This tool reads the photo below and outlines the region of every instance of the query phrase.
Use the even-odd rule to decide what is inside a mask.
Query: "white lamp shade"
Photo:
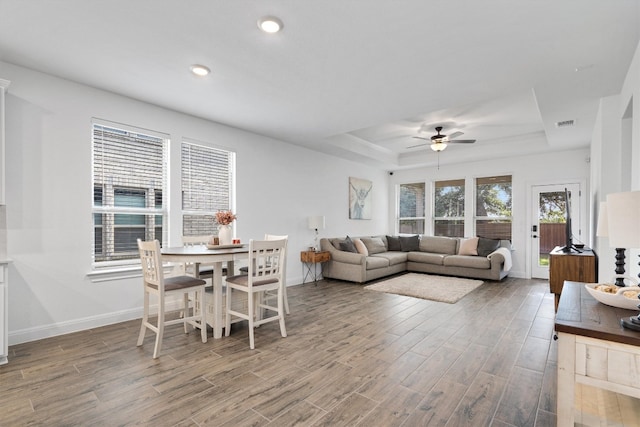
[[[607,206],[607,202],[600,202],[600,207],[596,235],[599,237],[609,237],[608,228],[608,221]]]
[[[311,229],[315,230],[324,229],[325,227],[325,217],[323,216],[311,216],[309,217],[308,218],[308,228]]]
[[[631,191],[633,192],[614,193],[607,195],[607,211],[609,243],[611,247],[618,248],[640,248],[640,191]]]

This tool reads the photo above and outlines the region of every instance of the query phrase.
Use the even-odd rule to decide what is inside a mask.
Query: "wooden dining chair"
[[[204,279],[209,279],[213,280],[213,265],[209,264],[203,264],[189,263],[184,266],[188,274],[192,274],[196,277]],[[206,235],[186,236],[182,235],[182,243],[184,247],[193,246],[206,246],[211,238],[211,236]],[[223,268],[223,276],[226,272]]]
[[[286,279],[286,271],[284,268],[282,274],[283,278],[282,283],[283,287],[282,291],[282,295],[284,302],[285,313],[289,314],[290,312],[287,294]],[[285,251],[288,241],[288,235],[282,235],[264,234],[264,240],[285,240]],[[277,294],[276,292],[267,291],[264,296],[267,299],[275,298]],[[248,272],[248,267],[241,267],[240,270],[242,273],[247,274]]]
[[[147,328],[156,334],[153,358],[157,358],[160,353],[165,326],[182,323],[186,334],[188,331],[188,324],[200,329],[203,343],[207,342],[207,334],[205,314],[204,310],[190,310],[190,300],[194,301],[197,299],[204,300],[204,295],[206,282],[204,280],[185,275],[170,277],[165,278],[160,249],[159,240],[145,241],[137,239],[142,269],[144,299],[143,316],[137,346],[142,346]],[[182,297],[182,309],[166,311],[167,297],[178,295]],[[155,295],[157,299],[157,320],[155,325],[149,320],[150,310],[150,295]],[[180,312],[181,318],[167,320],[166,315],[176,311]],[[189,293],[195,293],[194,298],[189,297]]]
[[[284,304],[285,313],[288,314],[290,313],[288,299],[287,295],[286,276],[286,261],[283,265],[282,274],[282,296]],[[264,240],[285,240],[285,252],[287,248],[288,239],[288,235],[279,235],[265,234]],[[278,292],[268,291],[265,294],[265,299],[275,298]]]
[[[281,335],[286,338],[286,332],[282,294],[283,284],[283,273],[286,261],[286,239],[280,240],[250,240],[249,249],[248,273],[229,277],[226,278],[227,286],[225,324],[225,335],[229,337],[232,318],[248,320],[249,338],[250,349],[254,349],[254,330],[257,326],[274,321],[279,321]],[[238,292],[245,293],[247,300],[247,309],[245,313],[231,307],[233,299],[239,297]],[[275,307],[262,297],[266,291],[275,291],[277,295]],[[258,312],[262,312],[261,316],[257,316]]]

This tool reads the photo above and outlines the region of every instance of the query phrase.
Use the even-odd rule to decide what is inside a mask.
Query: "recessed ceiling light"
[[[192,73],[196,75],[201,77],[205,76],[209,74],[211,70],[207,67],[203,65],[197,64],[193,64],[195,65],[191,65],[190,69]]]
[[[258,21],[258,27],[263,31],[271,34],[279,32],[283,27],[283,23],[279,18],[272,16],[268,16],[263,18]]]

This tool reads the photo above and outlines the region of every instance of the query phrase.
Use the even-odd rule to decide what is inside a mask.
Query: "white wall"
[[[591,147],[593,159],[600,159],[592,164],[592,207],[597,215],[599,201],[606,200],[606,195],[615,192],[640,190],[640,110],[640,44],[636,51],[626,75],[622,89],[619,95],[606,98],[601,101]],[[609,247],[607,238],[598,238],[596,248],[599,255],[599,281],[609,281],[614,273],[615,267],[615,250]],[[637,277],[640,272],[638,264],[639,249],[626,250],[626,274]]]
[[[512,175],[512,197],[513,225],[512,244],[514,249],[513,256],[513,267],[509,276],[526,278],[530,277],[530,267],[527,262],[531,252],[531,234],[528,230],[532,215],[531,186],[535,184],[557,184],[571,182],[581,183],[583,193],[581,211],[586,214],[581,216],[580,226],[584,231],[589,220],[589,214],[586,202],[588,192],[589,165],[588,161],[589,149],[580,149],[544,154],[515,157],[460,164],[441,165],[440,169],[426,168],[397,171],[390,177],[389,196],[392,201],[396,186],[404,183],[427,182],[427,201],[431,200],[432,182],[440,180],[471,178],[501,175]],[[390,223],[389,228],[393,230],[394,209],[393,205],[389,213]],[[426,213],[428,219],[431,215],[432,206],[428,205]],[[583,243],[591,244],[588,240]],[[442,155],[446,155],[446,150]]]
[[[314,233],[307,229],[307,216],[325,214],[327,227],[320,236],[382,234],[388,232],[388,179],[383,171],[219,124],[185,115],[9,64],[0,62],[0,77],[12,81],[6,100],[6,183],[8,255],[13,261],[9,271],[9,343],[13,344],[111,323],[141,316],[142,294],[139,279],[123,279],[94,283],[86,276],[91,270],[92,229],[91,146],[91,118],[95,117],[171,134],[173,165],[179,167],[179,144],[183,137],[226,147],[237,152],[237,236],[247,242],[250,238],[260,238],[266,233],[290,235],[287,275],[288,285],[300,283],[303,277],[298,252],[313,243]],[[374,219],[366,221],[348,220],[348,176],[373,180]],[[170,244],[180,244],[180,210],[170,211]],[[179,173],[172,167],[170,195],[175,201],[180,195]]]

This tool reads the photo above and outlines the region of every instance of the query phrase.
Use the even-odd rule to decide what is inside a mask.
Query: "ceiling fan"
[[[461,140],[451,139],[464,134],[461,132],[456,132],[449,137],[446,135],[440,133],[444,127],[440,126],[434,128],[437,132],[437,134],[430,137],[431,138],[417,136],[413,136],[413,138],[425,140],[431,142],[430,146],[432,150],[438,152],[443,151],[447,147],[448,143],[475,143],[476,140]],[[406,148],[413,148],[425,145],[427,145],[427,143],[420,144],[408,147]]]

